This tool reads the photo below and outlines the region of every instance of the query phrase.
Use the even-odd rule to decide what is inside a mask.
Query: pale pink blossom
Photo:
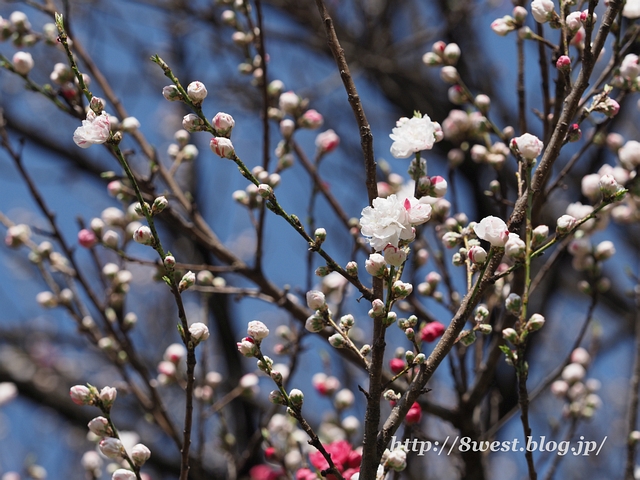
[[[112,475],[111,480],[134,480],[136,479],[136,475],[133,471],[121,468],[114,471]]]
[[[425,115],[421,117],[414,117],[410,118],[402,117],[396,122],[396,126],[392,131],[390,138],[394,141],[391,147],[391,154],[396,158],[408,158],[413,154],[423,150],[430,150],[435,142],[436,129],[434,124],[428,116]]]
[[[210,147],[212,151],[222,158],[232,159],[235,155],[235,151],[232,142],[228,138],[222,137],[213,137],[210,142]]]
[[[540,154],[544,145],[542,141],[535,136],[525,132],[522,136],[512,139],[511,146],[516,148],[522,157],[529,160],[535,160]]]
[[[196,344],[209,338],[210,334],[208,329],[205,324],[200,322],[196,322],[189,326],[189,330],[192,339]]]
[[[360,221],[362,235],[369,238],[370,245],[377,251],[381,251],[388,243],[397,246],[401,238],[409,238],[412,234],[406,226],[407,221],[406,216],[406,210],[395,194],[385,198],[377,198],[373,200],[373,206],[365,207],[362,211],[362,216]]]
[[[299,123],[303,128],[314,129],[319,128],[323,123],[323,117],[320,113],[313,109],[309,109],[299,118]]]
[[[125,453],[125,449],[122,443],[119,439],[111,437],[107,437],[102,439],[99,444],[99,448],[102,454],[111,459],[118,459],[122,457]]]
[[[11,382],[0,382],[0,406],[5,404],[16,398],[18,394],[18,390],[15,384]]]
[[[131,452],[131,458],[136,466],[141,466],[151,457],[151,452],[148,447],[143,444],[139,443],[132,447]]]
[[[104,112],[98,116],[93,111],[89,111],[85,120],[82,121],[82,125],[75,130],[73,137],[74,142],[81,148],[87,148],[92,145],[105,143],[109,139],[110,133],[110,120],[109,115]]]
[[[244,356],[248,357],[252,357],[258,352],[257,347],[253,338],[249,337],[245,337],[239,342],[237,342],[237,348],[240,353]]]
[[[206,97],[208,93],[206,87],[202,82],[198,81],[194,81],[189,84],[187,88],[187,93],[190,99],[196,104],[200,104]]]
[[[235,125],[235,121],[233,117],[226,113],[222,112],[218,112],[214,117],[212,121],[213,125],[220,136],[229,137],[230,133]]]
[[[506,223],[501,219],[494,216],[488,216],[483,219],[472,228],[479,238],[488,241],[492,246],[503,247],[509,238],[509,232]]]
[[[478,245],[473,245],[468,251],[468,257],[471,262],[475,264],[482,264],[486,261],[487,253],[485,249]]]
[[[531,11],[534,18],[538,23],[545,23],[551,19],[553,14],[555,6],[553,0],[533,0],[531,4]]]
[[[336,149],[340,143],[340,139],[338,135],[331,129],[328,130],[317,135],[315,142],[316,146],[321,153],[328,153]]]
[[[630,140],[625,143],[618,151],[618,155],[620,162],[625,169],[630,170],[634,170],[640,163],[640,142],[634,140]]]
[[[293,114],[295,113],[300,105],[300,98],[293,91],[289,91],[281,94],[279,98],[279,108],[286,113]]]
[[[269,330],[263,322],[255,320],[248,323],[247,334],[255,340],[257,341],[261,341],[269,335]]]
[[[93,395],[89,389],[89,388],[83,385],[77,385],[70,388],[70,396],[73,402],[79,405],[90,405],[93,401]]]
[[[175,343],[168,346],[165,351],[163,357],[166,360],[175,363],[179,363],[186,355],[186,349],[183,344]]]
[[[381,254],[377,253],[372,253],[369,257],[365,262],[365,270],[371,275],[377,277],[382,276],[386,271],[386,260]]]
[[[640,71],[640,67],[638,63],[638,55],[634,54],[627,54],[623,59],[620,66],[620,75],[626,79],[632,81],[639,75]]]
[[[31,71],[34,66],[34,61],[32,56],[29,52],[18,51],[13,55],[12,60],[13,65],[14,69],[18,74],[23,75],[27,75]]]
[[[512,17],[507,15],[501,18],[498,18],[493,21],[490,26],[493,31],[500,36],[504,36],[515,29],[515,23]]]
[[[627,0],[624,5],[622,12],[623,16],[630,19],[635,19],[640,17],[640,0]]]
[[[93,231],[86,229],[81,229],[78,234],[78,242],[82,247],[86,248],[90,248],[97,244],[98,239],[96,235]]]
[[[389,264],[396,267],[400,267],[404,263],[407,258],[407,254],[404,249],[396,247],[390,244],[384,248],[383,252],[385,261]]]

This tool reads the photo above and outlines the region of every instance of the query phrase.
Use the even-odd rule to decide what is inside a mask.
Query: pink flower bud
[[[137,478],[135,473],[133,471],[125,469],[118,469],[114,471],[112,475],[111,480],[134,480]]]
[[[485,262],[487,257],[487,253],[485,249],[478,245],[473,245],[468,251],[468,257],[470,261],[474,264],[481,265]]]
[[[301,407],[303,403],[304,399],[304,395],[302,391],[298,389],[292,389],[289,393],[289,398],[292,404],[297,407]]]
[[[412,293],[413,287],[410,283],[403,282],[399,280],[393,283],[393,293],[399,299],[407,298],[406,297]]]
[[[300,105],[301,99],[292,91],[287,91],[289,92],[282,93],[279,98],[279,108],[286,113],[293,115],[296,113]]]
[[[571,60],[568,56],[564,55],[561,55],[556,62],[556,68],[561,71],[564,72],[569,72],[571,68]]]
[[[93,394],[89,388],[85,386],[81,385],[77,385],[70,388],[70,396],[73,402],[77,404],[82,406],[87,405],[91,405],[94,399]]]
[[[382,300],[378,299],[374,299],[372,302],[372,311],[374,315],[379,315],[383,313],[384,311],[384,303]]]
[[[248,323],[247,334],[256,341],[259,342],[261,341],[269,335],[269,330],[263,322],[259,321],[252,321]]]
[[[570,125],[569,129],[567,133],[567,138],[569,142],[576,142],[580,140],[582,135],[581,129],[577,123],[573,123],[575,124]]]
[[[235,151],[232,142],[228,139],[224,137],[213,137],[210,142],[210,147],[213,152],[222,158],[233,159],[235,155]]]
[[[181,280],[180,280],[178,288],[180,292],[182,292],[186,290],[195,284],[196,280],[196,276],[193,272],[189,271],[188,272],[184,274]]]
[[[218,112],[213,118],[212,123],[216,130],[218,134],[223,137],[229,137],[234,126],[235,126],[235,122],[234,118],[230,115],[226,113],[222,112]]]
[[[331,152],[337,148],[340,142],[339,136],[331,129],[326,131],[319,134],[316,138],[315,143],[317,148],[320,153],[327,153]]]
[[[445,326],[439,322],[435,321],[426,324],[420,331],[421,340],[424,342],[432,342],[443,334],[445,330]]]
[[[523,7],[521,6],[515,6],[512,15],[514,19],[514,20],[520,24],[522,24],[525,20],[528,14],[527,10]]]
[[[638,62],[638,55],[634,54],[627,54],[622,61],[620,67],[620,75],[624,78],[629,81],[633,81],[640,73],[640,66]]]
[[[258,352],[257,347],[253,338],[249,337],[246,337],[241,340],[241,342],[237,342],[237,347],[239,352],[244,356],[248,357],[252,357]]]
[[[447,44],[442,53],[443,57],[449,65],[455,65],[460,57],[461,53],[460,47],[455,43]]]
[[[397,471],[403,471],[406,467],[406,452],[402,449],[397,448],[390,453],[385,462],[385,466]],[[422,415],[421,407],[416,401],[410,408],[405,418],[405,423],[409,425],[413,425],[420,422]]]
[[[569,215],[564,215],[557,219],[556,229],[557,233],[562,235],[570,232],[574,228],[577,223],[577,221],[573,216]]]
[[[585,367],[589,365],[591,359],[590,355],[586,349],[579,347],[574,350],[571,354],[571,362],[579,364]]]
[[[313,310],[317,310],[324,309],[326,305],[325,295],[321,291],[314,290],[307,292],[306,297],[308,307]]]
[[[491,24],[491,28],[497,35],[504,36],[515,29],[516,25],[514,19],[508,15],[501,18],[495,19]]]
[[[443,81],[450,84],[456,84],[459,80],[459,75],[456,67],[449,65],[442,67],[440,72],[440,76]]]
[[[305,323],[305,329],[313,333],[321,332],[324,328],[324,321],[320,314],[315,314],[309,317],[308,317]]]
[[[287,401],[279,390],[274,390],[269,393],[269,394],[268,398],[271,403],[275,405],[287,405]]]
[[[140,128],[140,122],[134,117],[127,117],[122,120],[120,127],[121,126],[122,130],[129,133],[133,133],[134,132]]]
[[[280,131],[283,137],[286,139],[290,138],[293,133],[295,130],[295,123],[293,120],[286,118],[288,119],[283,119],[280,123]]]
[[[108,421],[105,417],[99,416],[90,421],[88,424],[88,427],[91,432],[100,437],[106,437],[111,435],[112,431]]]
[[[257,190],[258,195],[264,199],[268,199],[273,193],[273,189],[270,185],[266,184],[262,184],[258,185]]]
[[[323,116],[315,110],[310,109],[303,114],[298,121],[299,125],[304,128],[311,129],[316,129],[323,125]]]
[[[202,82],[198,81],[194,81],[189,84],[187,88],[187,92],[188,96],[194,104],[198,105],[202,103],[202,102],[206,97],[208,93],[206,87]]]
[[[535,136],[528,133],[523,134],[525,135],[511,139],[511,147],[515,149],[524,158],[528,160],[535,160],[540,154],[544,145],[542,141]]]
[[[502,335],[505,340],[515,345],[519,342],[519,338],[516,330],[512,328],[506,328],[502,330]]]
[[[170,85],[163,87],[162,93],[164,98],[169,101],[175,101],[182,100],[183,98],[179,90],[176,85]]]
[[[526,247],[525,243],[517,234],[513,233],[509,233],[509,237],[505,245],[505,252],[508,257],[517,260],[523,260],[525,255]]]
[[[442,64],[442,58],[437,54],[433,52],[428,52],[423,55],[422,59],[423,63],[427,65],[428,66],[438,66]]]
[[[34,66],[34,61],[31,54],[27,52],[19,51],[13,55],[12,61],[14,69],[18,74],[25,76],[31,71]]]
[[[581,12],[572,12],[565,18],[565,23],[570,33],[574,34],[582,27]]]
[[[133,239],[138,243],[145,245],[151,245],[154,243],[154,239],[151,230],[148,226],[141,226],[134,232]]]
[[[387,266],[385,258],[381,254],[375,253],[369,256],[365,263],[365,270],[371,275],[376,277],[380,277],[384,275],[386,271]]]
[[[174,343],[168,346],[164,353],[163,358],[168,361],[175,363],[179,363],[186,355],[186,350],[183,344]]]
[[[576,363],[571,363],[564,368],[561,375],[563,380],[570,384],[573,384],[581,380],[586,376],[586,371],[582,364]]]
[[[602,192],[603,198],[607,199],[615,195],[622,188],[613,176],[613,175],[608,174],[601,176],[598,182],[600,192]]]
[[[106,386],[99,392],[99,397],[104,407],[108,409],[113,405],[117,396],[117,389],[113,387]]]
[[[281,80],[278,79],[271,81],[267,87],[268,94],[273,97],[278,96],[281,94],[285,87],[284,83]]]
[[[85,229],[81,229],[78,234],[78,242],[82,247],[86,248],[90,248],[96,245],[98,241],[97,237],[93,231]]]
[[[400,373],[405,367],[405,363],[402,359],[398,358],[394,358],[390,360],[390,368],[393,373],[396,374]]]
[[[595,249],[594,254],[594,258],[598,261],[602,261],[606,260],[610,258],[614,255],[616,251],[613,242],[606,240],[608,241],[603,241],[598,244]]]
[[[545,317],[540,314],[537,313],[532,315],[526,325],[526,329],[529,331],[535,331],[539,330],[543,326],[545,322]]]
[[[99,448],[102,454],[111,459],[116,460],[121,458],[125,453],[125,449],[122,443],[119,439],[111,437],[107,437],[102,439],[99,444]]]
[[[342,348],[346,347],[346,341],[344,337],[341,333],[337,333],[333,335],[331,335],[328,339],[328,341],[331,346],[335,348]]]
[[[545,23],[550,20],[553,16],[555,6],[552,0],[533,0],[531,4],[531,11],[534,18],[536,22],[541,23]]]
[[[161,361],[160,363],[159,361],[157,368],[158,372],[166,377],[170,378],[174,376],[176,373],[176,365],[173,363],[169,361]]]
[[[141,466],[151,457],[151,453],[148,447],[140,443],[133,446],[131,450],[131,458],[136,466]]]
[[[198,131],[202,130],[204,127],[204,122],[197,114],[191,113],[184,116],[182,122],[182,127],[187,131],[192,133]]]
[[[385,262],[395,267],[399,267],[405,262],[407,258],[407,254],[404,249],[396,247],[390,244],[383,249],[383,253]]]
[[[449,101],[455,105],[461,105],[468,101],[468,98],[461,86],[455,85],[448,89],[448,97]]]

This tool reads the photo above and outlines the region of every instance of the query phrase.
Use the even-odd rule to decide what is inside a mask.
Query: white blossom
[[[494,216],[488,216],[483,219],[472,228],[479,238],[488,241],[492,246],[503,247],[509,238],[509,232],[506,223],[501,219]]]
[[[392,155],[396,158],[408,158],[413,154],[422,150],[430,150],[435,142],[436,127],[429,117],[425,115],[420,118],[416,117],[409,118],[403,117],[396,122],[396,126],[392,131],[390,138],[394,141],[390,150]]]
[[[94,144],[100,144],[104,143],[109,139],[110,133],[110,117],[104,112],[98,116],[92,111],[88,111],[86,119],[82,121],[82,125],[75,130],[73,137],[74,142],[81,148],[87,148]]]

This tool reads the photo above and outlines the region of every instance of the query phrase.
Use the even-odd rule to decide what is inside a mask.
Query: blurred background
[[[263,164],[262,90],[250,73],[255,50],[231,40],[236,28],[222,21],[223,11],[237,7],[222,2],[169,0],[1,1],[0,14],[5,22],[16,9],[26,13],[34,31],[53,21],[46,9],[64,12],[72,38],[86,51],[165,165],[170,165],[169,148],[187,110],[184,104],[166,102],[160,93],[169,82],[149,57],[158,53],[183,83],[201,80],[210,92],[202,108],[210,119],[218,110],[232,114],[236,122],[232,138],[237,153],[250,168]],[[87,342],[63,308],[44,309],[34,300],[47,286],[25,249],[0,248],[0,381],[16,383],[19,396],[0,407],[0,472],[18,472],[38,478],[43,472],[28,466],[41,465],[51,478],[87,479],[79,459],[94,446],[87,438],[86,423],[99,412],[69,402],[68,387],[75,384],[113,385],[120,389],[113,416],[121,430],[136,432],[153,453],[147,470],[154,479],[178,477],[180,452],[147,418],[104,352]],[[438,68],[428,68],[421,59],[437,40],[459,44],[462,54],[456,68],[472,93],[491,97],[491,119],[500,127],[517,126],[516,33],[500,38],[488,28],[494,19],[512,13],[512,2],[485,2],[397,0],[326,0],[372,129],[381,182],[392,172],[407,180],[409,161],[391,158],[389,134],[398,118],[420,111],[442,124],[452,109],[466,109],[450,102]],[[571,268],[572,256],[561,252],[532,299],[533,308],[548,319],[544,329],[531,337],[528,355],[532,391],[567,358],[585,321],[590,323],[581,345],[592,355],[587,377],[599,380],[602,405],[591,419],[574,422],[563,415],[564,402],[544,390],[530,405],[533,435],[561,440],[571,427],[575,438],[605,442],[600,456],[565,456],[557,468],[555,478],[622,478],[627,452],[629,390],[634,358],[634,275],[638,278],[638,224],[610,225],[593,235],[593,241],[613,240],[617,253],[603,268],[612,285],[589,309],[592,298],[577,289],[586,274]],[[113,253],[97,247],[97,257],[77,245],[77,231],[107,208],[129,206],[108,193],[104,171],[121,172],[114,158],[100,145],[81,151],[71,140],[80,119],[63,113],[38,93],[26,90],[23,79],[5,69],[0,70],[0,102],[8,138],[50,210],[84,274],[98,291],[101,287],[99,264],[121,261]],[[349,218],[357,218],[368,203],[359,135],[314,2],[270,0],[260,2],[267,55],[267,81],[279,79],[325,117],[319,131],[298,130],[295,141],[310,159],[314,157],[316,133],[332,128],[340,137],[340,147],[323,159],[318,172]],[[175,178],[227,249],[251,265],[256,247],[255,219],[232,196],[248,184],[231,162],[217,157],[208,148],[209,135],[201,133],[190,138],[201,154],[180,166]],[[213,337],[205,346],[201,365],[222,375],[219,398],[234,389],[244,374],[255,371],[254,361],[240,358],[234,343],[244,336],[247,322],[259,318],[274,332],[279,325],[301,326],[289,312],[251,296],[188,292],[184,295],[188,317],[208,323]],[[237,463],[237,478],[247,478],[249,468],[263,460],[255,433],[271,410],[266,398],[272,383],[261,376],[257,394],[232,401],[223,415],[213,415],[201,428],[208,433],[202,446],[200,462],[192,478],[234,478],[227,465]],[[444,363],[430,383],[429,404],[447,408],[447,414],[425,407],[420,439],[440,439],[457,432],[456,420],[473,417],[477,434],[483,435],[518,403],[513,368],[497,362],[476,415],[455,410],[459,397],[452,374],[461,362],[473,364],[458,352],[458,358]],[[143,363],[153,377],[166,347],[179,341],[173,300],[149,263],[126,262],[132,277],[124,311],[136,313],[139,322],[129,334]],[[447,178],[453,214],[463,212],[474,221],[504,209],[485,194],[491,180],[500,180],[514,200],[514,162],[499,170],[470,160],[469,147],[448,139],[426,154],[429,174]],[[269,280],[304,303],[304,293],[322,281],[312,273],[323,264],[317,256],[308,261],[307,245],[281,218],[266,215],[261,269]],[[363,270],[365,256],[324,198],[319,196],[312,211],[308,204],[314,183],[298,160],[282,173],[277,196],[285,210],[328,230],[326,249],[341,265],[356,259]],[[305,405],[310,424],[318,426],[331,409],[331,400],[313,394],[311,375],[321,370],[336,377],[356,394],[356,403],[343,414],[363,418],[364,402],[357,390],[367,379],[321,338],[306,336],[289,384],[308,392]],[[409,457],[409,467],[401,478],[526,478],[524,457],[508,451],[480,458],[481,472],[465,472],[460,458]],[[6,149],[0,152],[0,211],[13,222],[28,224],[38,241],[51,240],[51,229]],[[590,202],[581,193],[581,178],[618,159],[603,143],[589,147],[535,217],[551,227],[572,201]],[[158,226],[163,243],[183,263],[221,265],[191,234],[159,216]],[[0,51],[9,60],[17,50],[31,51],[36,65],[29,77],[39,85],[48,83],[54,64],[67,61],[63,50],[40,41],[28,48],[4,39]],[[530,133],[544,137],[537,113],[542,107],[537,45],[528,41],[525,45],[527,116]],[[465,293],[464,272],[451,266],[450,252],[434,245],[430,261],[411,272],[414,288],[428,272],[440,270],[439,253],[450,276],[451,288]],[[637,138],[637,94],[624,96],[620,115],[605,123],[602,133],[618,132],[626,139]],[[367,306],[357,301],[357,291],[347,289],[339,310],[355,314],[364,340],[368,331]],[[160,388],[171,418],[181,426],[184,394],[176,384]],[[121,146],[140,174],[148,172],[148,159],[127,134]],[[556,175],[583,146],[599,123],[584,124],[582,143],[568,145],[559,158]],[[517,414],[490,433],[498,441],[523,437]],[[448,326],[450,311],[432,297],[418,297],[424,311]],[[254,289],[255,285],[244,276],[224,271],[215,273],[232,287]],[[390,359],[396,346],[409,346],[400,329],[390,328],[387,342]],[[272,169],[276,162],[274,150],[281,138],[276,121],[267,133]],[[155,251],[131,244],[126,251],[137,259],[156,261]],[[464,162],[454,169],[446,156],[454,146],[465,150]],[[542,477],[554,456],[534,454]],[[96,96],[107,96],[94,80],[89,87]],[[428,226],[423,235],[436,245],[438,241]],[[269,351],[277,342],[271,336],[265,343]],[[358,446],[362,431],[349,438]]]

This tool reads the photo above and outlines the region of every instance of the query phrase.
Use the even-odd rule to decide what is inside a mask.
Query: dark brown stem
[[[640,295],[636,294],[636,301],[635,336],[635,357],[633,371],[630,384],[629,393],[629,407],[627,437],[627,450],[625,470],[625,480],[634,480],[634,474],[637,442],[631,438],[631,433],[637,430],[640,380]]]
[[[563,108],[548,144],[533,177],[532,185],[534,205],[537,205],[553,166],[559,155],[571,123],[577,111],[581,97],[588,86],[595,62],[603,47],[616,16],[622,7],[622,0],[612,0],[603,16],[603,20],[592,47],[585,52],[583,64],[577,79],[568,95],[563,102]],[[527,196],[523,195],[517,200],[514,210],[508,223],[509,227],[518,226],[524,221],[526,210]]]
[[[366,180],[366,186],[370,204],[378,195],[376,176],[376,164],[374,156],[373,143],[373,135],[360,100],[357,90],[350,73],[343,49],[340,44],[330,15],[323,0],[316,0],[316,4],[324,25],[327,38],[328,45],[333,55],[337,65],[348,96],[348,100],[354,113],[360,132],[361,145],[364,156]]]
[[[516,369],[518,384],[518,395],[521,414],[520,418],[523,426],[524,440],[525,445],[528,445],[528,440],[531,436],[531,428],[529,422],[528,412],[529,406],[529,398],[526,384],[528,375],[528,366],[524,358],[526,349],[522,346],[518,348],[517,356],[518,354]],[[525,448],[525,454],[530,480],[536,480],[537,476],[533,459],[533,453],[530,448]]]

